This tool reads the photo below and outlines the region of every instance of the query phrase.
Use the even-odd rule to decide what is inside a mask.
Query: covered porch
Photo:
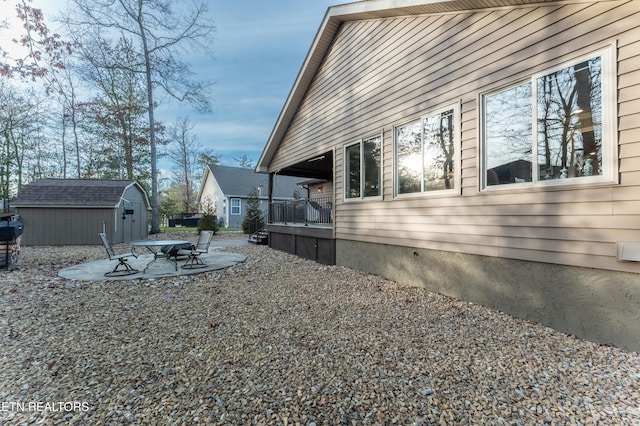
[[[325,264],[335,264],[335,239],[333,223],[333,208],[335,199],[333,181],[333,151],[322,154],[269,174],[269,184],[272,188],[275,179],[280,175],[300,177],[300,197],[293,200],[273,200],[270,196],[266,225],[270,247]]]

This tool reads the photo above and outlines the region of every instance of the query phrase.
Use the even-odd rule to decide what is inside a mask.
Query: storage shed
[[[30,183],[22,188],[17,198],[13,203],[24,226],[22,245],[87,245],[100,244],[98,233],[105,232],[113,244],[147,238],[148,215],[150,204],[145,191],[140,184],[132,180],[66,179],[44,179]]]

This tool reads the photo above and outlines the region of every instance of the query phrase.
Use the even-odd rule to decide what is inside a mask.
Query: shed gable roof
[[[544,4],[583,2],[588,0],[566,0],[562,1],[554,0],[364,0],[362,1],[334,6],[328,9],[309,50],[292,88],[276,122],[256,167],[256,172],[267,173],[269,165],[287,131],[299,107],[332,45],[335,38],[344,22],[372,19],[380,19],[396,17],[460,12],[512,7],[533,6]]]
[[[142,189],[137,182],[130,180],[75,179],[42,179],[25,185],[12,205],[16,207],[117,207],[126,189],[133,185],[138,187],[144,193]]]

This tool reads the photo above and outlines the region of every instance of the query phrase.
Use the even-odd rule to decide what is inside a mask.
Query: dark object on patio
[[[13,221],[5,220],[7,221],[0,221],[0,266],[4,266],[7,271],[10,265],[17,263],[20,253],[20,237],[23,231],[23,222],[15,220]]]
[[[99,236],[104,246],[110,260],[118,260],[119,262],[112,271],[103,274],[108,277],[117,276],[122,276],[135,274],[139,272],[139,271],[135,269],[127,262],[127,258],[132,257],[137,258],[138,256],[134,249],[130,252],[119,254],[115,254],[115,253],[105,233],[100,233]],[[118,269],[122,266],[125,269]]]
[[[186,243],[182,244],[168,246],[164,246],[161,248],[161,252],[164,253],[170,258],[172,257],[177,259],[178,256],[182,254],[179,253],[180,250],[192,250],[194,247],[194,245],[190,243]]]
[[[200,259],[200,255],[207,253],[213,236],[213,231],[206,231],[202,230],[196,244],[192,249],[188,250],[179,250],[177,255],[185,255],[189,257],[188,261],[181,268],[189,269],[202,268],[208,266]]]
[[[22,235],[23,231],[23,223],[20,221],[0,221],[0,241],[8,241],[13,240]]]

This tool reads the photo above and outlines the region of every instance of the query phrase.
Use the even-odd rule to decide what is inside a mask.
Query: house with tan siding
[[[640,351],[640,0],[591,1],[587,0],[372,0],[329,7],[258,163],[257,171],[270,175],[270,181],[289,174],[327,181],[331,220],[326,223],[284,223],[277,214],[271,214],[269,228],[272,247],[313,259],[332,251],[334,263],[358,269],[510,313],[597,342]]]

